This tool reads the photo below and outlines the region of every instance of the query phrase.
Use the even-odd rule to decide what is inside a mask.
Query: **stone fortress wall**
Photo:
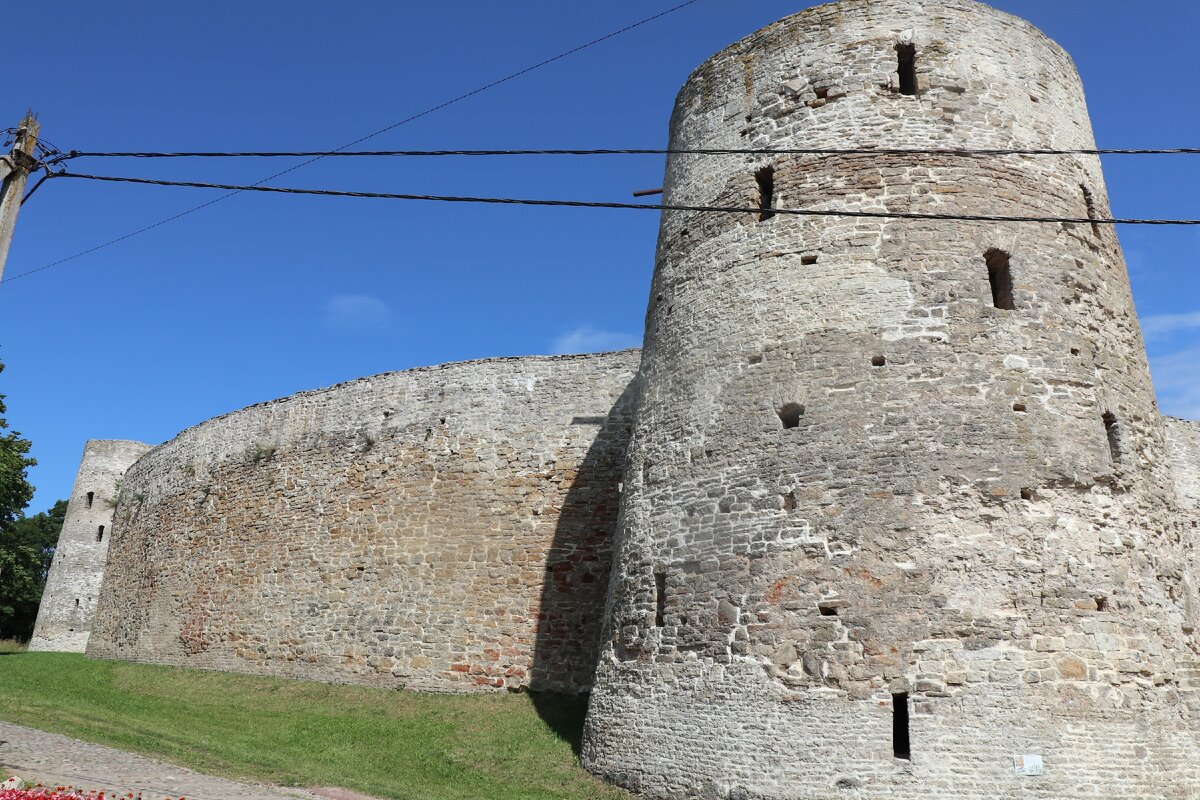
[[[1193,531],[1200,529],[1200,421],[1191,421],[1168,417],[1164,419],[1170,459],[1180,503],[1186,517],[1190,518]]]
[[[104,586],[87,651],[90,656],[343,682],[444,691],[526,687],[576,693],[589,688],[598,645],[620,478],[629,425],[625,392],[637,367],[638,351],[585,356],[497,359],[380,375],[243,409],[193,427],[144,456],[125,476]]]
[[[624,484],[604,645],[590,703],[583,753],[585,765],[612,781],[654,797],[829,798],[1197,797],[1200,791],[1194,543],[1177,495],[1120,246],[1111,226],[771,215],[779,208],[1096,218],[1110,215],[1099,160],[1081,156],[836,155],[674,155],[668,160],[664,200],[668,205],[762,207],[757,217],[668,211],[663,214]],[[970,0],[850,0],[797,13],[710,58],[685,84],[672,117],[670,148],[1095,148],[1080,82],[1068,54],[1027,23]],[[1017,775],[1013,756],[1041,756],[1045,775]]]
[[[1098,159],[1083,156],[785,155],[672,156],[667,162],[667,203],[763,207],[759,216],[664,212],[642,353],[490,360],[385,374],[248,408],[198,425],[146,454],[125,473],[87,653],[101,657],[435,691],[591,690],[583,763],[607,779],[652,797],[757,798],[1200,798],[1200,605],[1194,535],[1200,524],[1200,424],[1159,416],[1119,242],[1110,226],[784,216],[772,208],[1103,217],[1110,213]],[[683,86],[671,121],[671,148],[1093,148],[1081,83],[1068,55],[1029,24],[970,0],[843,0],[783,19],[712,57]],[[49,620],[78,579],[68,568],[51,571]],[[1013,756],[1040,756],[1044,775],[1018,775]]]
[[[112,524],[125,470],[150,449],[149,445],[134,441],[94,440],[86,443],[77,476],[70,496],[62,530],[48,576],[29,649],[39,651],[85,652],[111,540]]]

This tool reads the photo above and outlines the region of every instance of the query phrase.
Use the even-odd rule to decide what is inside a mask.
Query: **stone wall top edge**
[[[835,0],[804,9],[775,21],[733,42],[704,60],[688,75],[676,97],[676,105],[691,85],[710,64],[724,59],[741,51],[755,47],[758,40],[771,35],[776,29],[800,23],[806,17],[828,14],[837,6],[846,7],[868,5],[897,5],[910,6],[930,3],[932,0]],[[1060,55],[1075,70],[1075,62],[1067,50],[1043,31],[1024,18],[1001,10],[978,0],[936,0],[936,5],[944,8],[956,6],[1006,19],[1009,23],[1018,25],[1042,40]]]
[[[1186,426],[1200,433],[1200,419],[1190,419],[1168,415],[1163,415],[1163,420],[1169,424],[1174,424]]]
[[[609,361],[614,365],[620,364],[622,359],[628,359],[631,374],[638,370],[641,348],[578,354],[503,356],[443,363],[390,371],[357,378],[322,387],[302,391],[242,407],[207,419],[185,428],[171,438],[157,445],[150,446],[130,470],[146,461],[152,460],[159,453],[188,438],[193,434],[216,423],[243,415],[249,412],[271,408],[326,394],[333,394],[375,381],[402,377],[445,374],[494,365],[528,365],[566,363],[570,362],[604,364]],[[102,442],[116,440],[89,440]]]
[[[88,439],[85,444],[85,450],[90,448],[111,447],[128,447],[133,449],[140,448],[144,448],[149,449],[154,447],[155,445],[136,440],[120,439]]]

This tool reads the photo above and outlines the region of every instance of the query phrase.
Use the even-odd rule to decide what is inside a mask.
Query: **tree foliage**
[[[67,501],[61,499],[50,510],[28,517],[22,517],[0,527],[0,639],[11,638],[26,641],[32,634],[39,604],[67,509]]]
[[[27,478],[26,470],[37,462],[27,456],[32,444],[15,431],[9,431],[7,421],[0,416],[0,638],[14,638],[27,639],[32,632],[33,623],[58,532],[56,527],[47,545],[48,528],[53,528],[54,522],[48,517],[59,508],[25,519],[23,512],[33,495],[34,490]],[[0,415],[6,412],[4,396],[0,394]],[[61,513],[58,518],[58,528],[61,528]]]

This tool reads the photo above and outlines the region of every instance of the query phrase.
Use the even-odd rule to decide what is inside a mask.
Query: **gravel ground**
[[[121,796],[127,792],[142,793],[146,800],[185,797],[189,800],[278,800],[282,798],[301,798],[305,800],[337,797],[342,790],[323,789],[305,790],[258,784],[250,784],[202,774],[186,768],[122,751],[0,721],[0,766],[24,780],[49,785],[73,785],[80,788],[101,790]],[[348,793],[340,796],[358,798],[365,796]]]

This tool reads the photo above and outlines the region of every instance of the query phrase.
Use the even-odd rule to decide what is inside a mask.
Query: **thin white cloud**
[[[1200,330],[1200,310],[1191,312],[1159,314],[1147,316],[1141,320],[1141,325],[1144,336],[1148,339],[1165,337],[1178,332],[1193,330]]]
[[[392,314],[388,305],[383,301],[367,295],[348,294],[333,296],[328,300],[325,313],[325,324],[330,327],[360,333],[378,333],[388,330],[392,324]]]
[[[1158,356],[1151,356],[1150,365],[1154,384],[1160,407],[1164,414],[1190,419],[1200,419],[1200,345]]]
[[[552,352],[556,354],[572,354],[621,350],[640,346],[641,342],[636,336],[625,333],[599,330],[587,325],[583,325],[557,338],[552,345]]]

